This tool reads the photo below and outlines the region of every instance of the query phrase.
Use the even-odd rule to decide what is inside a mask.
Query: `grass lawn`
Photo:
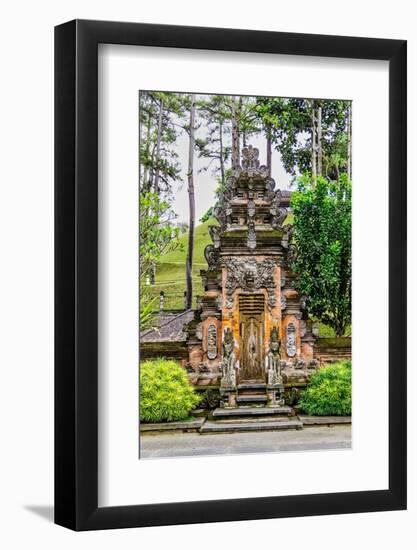
[[[165,309],[183,309],[184,305],[184,293],[186,286],[185,268],[188,243],[188,231],[177,239],[177,248],[173,251],[165,255],[162,261],[157,265],[155,283],[150,289],[153,295],[159,295],[161,290],[165,293]],[[215,219],[211,219],[206,222],[195,227],[195,237],[193,269],[193,308],[196,304],[196,296],[204,294],[200,274],[200,270],[207,269],[207,263],[204,256],[204,250],[207,245],[212,243],[208,229],[210,225],[219,225]],[[156,301],[156,308],[159,306]]]

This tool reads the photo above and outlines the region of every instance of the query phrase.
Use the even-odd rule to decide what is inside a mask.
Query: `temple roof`
[[[155,324],[155,329],[153,328],[145,330],[141,335],[140,339],[141,343],[156,342],[167,342],[165,341],[175,342],[186,341],[187,336],[183,329],[184,325],[190,322],[194,316],[194,310],[189,309],[180,313],[163,313],[158,315]]]

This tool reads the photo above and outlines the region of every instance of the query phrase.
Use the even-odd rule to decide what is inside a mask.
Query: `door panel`
[[[240,376],[240,380],[260,380],[264,378],[263,358],[264,320],[264,295],[242,295],[239,300],[240,310],[240,330],[241,340],[240,345],[241,353]]]

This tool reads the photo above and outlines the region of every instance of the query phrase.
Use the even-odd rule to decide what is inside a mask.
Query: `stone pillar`
[[[220,392],[221,397],[223,402],[223,406],[234,408],[237,406],[237,401],[236,399],[237,395],[237,391],[236,387],[235,387],[229,386],[231,387],[221,387]]]

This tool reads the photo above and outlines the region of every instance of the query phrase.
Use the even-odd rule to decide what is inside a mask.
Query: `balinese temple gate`
[[[218,224],[210,227],[212,243],[204,250],[209,269],[201,271],[205,293],[200,299],[194,318],[187,326],[187,344],[189,352],[189,371],[217,374],[223,407],[235,407],[240,403],[255,401],[250,392],[260,392],[265,404],[276,407],[283,405],[284,388],[300,380],[306,380],[318,363],[313,356],[315,339],[311,331],[311,325],[303,313],[303,300],[295,289],[295,276],[289,268],[297,253],[296,247],[291,241],[293,226],[285,223],[288,211],[282,204],[282,192],[275,188],[275,181],[271,178],[267,167],[259,164],[259,150],[249,146],[242,149],[241,165],[234,169],[214,210]]]

